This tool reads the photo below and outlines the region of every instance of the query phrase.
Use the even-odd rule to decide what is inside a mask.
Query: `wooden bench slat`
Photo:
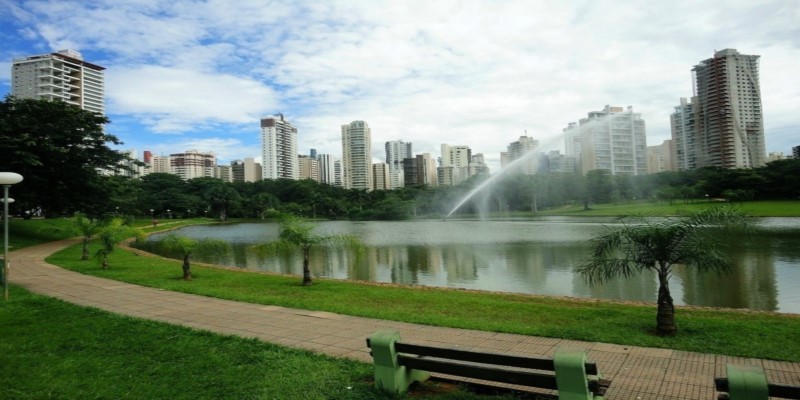
[[[538,370],[553,371],[555,367],[553,359],[545,358],[532,358],[491,353],[486,353],[455,349],[443,348],[395,342],[395,349],[400,353],[406,353],[424,356],[450,359],[462,361],[497,365],[501,365]],[[596,363],[590,362],[585,363],[585,370],[588,375],[597,375],[597,367]]]
[[[557,390],[556,379],[554,375],[550,375],[524,371],[511,371],[507,369],[486,366],[470,365],[442,360],[438,360],[405,355],[398,355],[398,363],[409,368],[452,375],[518,385],[532,386],[547,389]]]
[[[787,385],[770,383],[768,386],[769,392],[769,396],[773,397],[777,397],[789,399],[800,399],[800,387]]]

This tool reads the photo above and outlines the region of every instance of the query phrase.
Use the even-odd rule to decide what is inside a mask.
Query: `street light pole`
[[[22,176],[18,174],[10,172],[0,172],[0,183],[3,187],[4,194],[3,199],[4,237],[4,250],[2,274],[2,282],[4,295],[4,299],[8,301],[8,278],[9,274],[8,243],[9,232],[8,228],[9,222],[8,208],[9,200],[8,196],[10,186],[20,182],[24,179]]]

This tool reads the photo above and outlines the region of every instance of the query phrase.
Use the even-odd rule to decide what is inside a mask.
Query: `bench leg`
[[[580,350],[562,349],[558,349],[554,356],[555,371],[559,400],[602,400],[603,396],[596,396],[589,390],[588,383],[588,377],[585,371],[586,356],[584,351]]]
[[[398,331],[377,331],[370,338],[370,345],[374,363],[374,374],[375,386],[380,390],[393,394],[405,394],[412,383],[416,381],[423,381],[431,377],[429,372],[415,370],[398,365],[397,354],[394,344],[401,338]]]
[[[726,370],[728,381],[728,391],[730,400],[767,400],[769,397],[769,388],[765,373],[762,367],[754,366],[743,366],[731,364],[726,364]]]

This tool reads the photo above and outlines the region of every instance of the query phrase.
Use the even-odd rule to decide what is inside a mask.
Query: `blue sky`
[[[383,160],[385,140],[413,141],[415,153],[430,152],[438,156],[441,143],[470,146],[474,153],[484,153],[494,172],[499,165],[499,153],[523,134],[564,147],[557,137],[567,124],[607,105],[630,106],[646,120],[649,146],[669,138],[669,116],[681,97],[692,96],[691,68],[717,50],[736,47],[741,53],[760,55],[762,98],[768,151],[788,152],[800,143],[800,76],[797,65],[800,57],[800,1],[770,1],[499,1],[332,1],[36,0],[0,0],[0,96],[10,92],[11,59],[70,48],[81,52],[86,60],[106,67],[107,112],[113,123],[107,129],[125,141],[123,148],[165,154],[193,149],[216,152],[221,164],[242,157],[260,157],[259,118],[282,112],[299,130],[299,150],[306,155],[310,149],[341,156],[340,125],[364,119],[372,127],[374,160]]]

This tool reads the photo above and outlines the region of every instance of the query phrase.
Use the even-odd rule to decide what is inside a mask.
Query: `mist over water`
[[[560,134],[548,139],[537,147],[529,151],[521,157],[513,161],[496,173],[491,176],[461,198],[445,217],[448,218],[466,203],[478,194],[488,190],[508,176],[519,171],[519,167],[525,163],[537,160],[542,155],[544,151],[552,149],[556,142],[564,139],[564,133]],[[482,216],[486,213],[482,211],[487,208],[484,203],[484,207],[478,207]]]

